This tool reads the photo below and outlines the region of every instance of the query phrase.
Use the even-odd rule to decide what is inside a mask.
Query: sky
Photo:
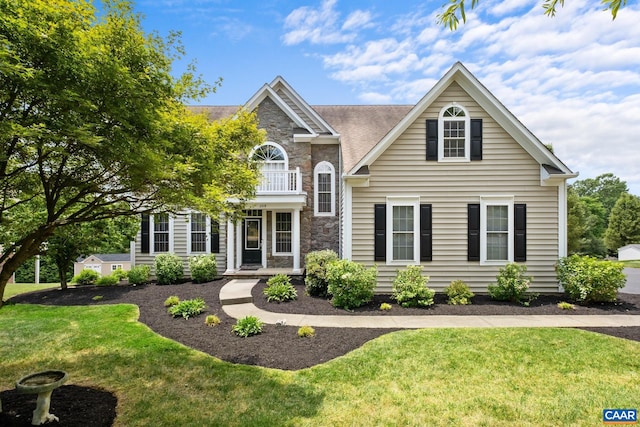
[[[555,153],[572,171],[581,173],[577,179],[594,178],[609,171],[626,182],[632,194],[640,194],[640,3],[633,0],[613,19],[598,0],[568,0],[553,18],[543,15],[542,0],[481,0],[475,9],[467,12],[467,22],[453,32],[436,22],[445,0],[348,0],[136,0],[135,11],[142,13],[143,29],[165,37],[172,31],[179,31],[187,55],[175,63],[174,72],[180,75],[191,63],[208,83],[223,79],[216,93],[193,103],[199,105],[243,105],[262,85],[281,75],[310,105],[415,104],[458,61],[462,62],[509,110],[545,144],[552,144]]]

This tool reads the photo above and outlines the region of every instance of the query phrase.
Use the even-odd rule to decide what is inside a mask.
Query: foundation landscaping
[[[314,269],[322,278],[307,274],[307,282],[282,276],[256,284],[251,292],[256,307],[283,315],[276,324],[266,324],[257,315],[236,319],[225,314],[218,294],[228,280],[108,286],[78,286],[64,291],[53,289],[15,295],[0,312],[0,402],[0,426],[30,425],[36,396],[17,392],[16,381],[32,373],[49,370],[66,372],[67,381],[52,392],[49,411],[59,419],[50,425],[139,426],[211,425],[220,426],[425,425],[512,426],[601,425],[604,408],[640,408],[640,326],[582,329],[567,328],[472,328],[394,329],[287,325],[286,318],[289,313],[343,316],[345,325],[359,316],[516,315],[548,314],[553,315],[640,315],[640,295],[617,293],[621,286],[615,263],[602,265],[581,257],[562,259],[557,271],[567,290],[567,295],[533,295],[527,291],[531,280],[524,265],[512,264],[503,268],[486,295],[473,294],[463,282],[454,280],[443,294],[429,290],[427,272],[418,267],[399,270],[392,295],[373,295],[376,271],[336,260]]]

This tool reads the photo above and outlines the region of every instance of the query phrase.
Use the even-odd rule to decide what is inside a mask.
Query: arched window
[[[331,163],[324,161],[317,164],[314,169],[314,212],[316,216],[335,216],[335,169]]]
[[[272,142],[268,142],[263,145],[254,148],[251,158],[254,160],[261,162],[263,171],[273,171],[288,170],[288,160],[286,152],[280,145]]]
[[[441,110],[439,118],[440,126],[439,124],[438,152],[440,156],[439,160],[468,161],[470,153],[470,118],[468,113],[462,106],[455,104],[451,104]]]

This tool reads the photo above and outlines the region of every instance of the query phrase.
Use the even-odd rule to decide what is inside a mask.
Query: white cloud
[[[553,144],[559,157],[571,168],[581,172],[581,178],[594,177],[601,173],[612,172],[627,182],[633,193],[640,194],[640,96],[640,10],[637,4],[621,9],[616,20],[599,5],[587,0],[573,0],[557,11],[555,19],[545,16],[539,0],[496,0],[481,4],[467,14],[468,22],[453,33],[434,23],[436,11],[418,10],[398,16],[373,15],[364,11],[355,12],[339,27],[336,1],[325,1],[316,13],[329,9],[334,20],[324,18],[322,28],[342,28],[337,33],[343,39],[328,52],[321,54],[323,65],[332,78],[353,87],[360,94],[358,99],[368,103],[416,103],[456,61],[460,60],[535,134],[544,142]],[[349,30],[374,25],[377,31],[359,43]],[[306,8],[301,8],[305,17],[316,16]],[[301,39],[314,43],[310,36]],[[346,25],[353,16],[353,24]]]

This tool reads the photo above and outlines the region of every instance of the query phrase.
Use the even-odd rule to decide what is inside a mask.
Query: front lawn
[[[28,292],[37,291],[47,289],[55,288],[61,285],[58,283],[43,283],[39,284],[31,283],[14,283],[12,284],[7,284],[5,290],[3,298],[6,300],[12,296]]]
[[[0,390],[12,389],[16,380],[26,374],[45,369],[64,369],[70,374],[68,383],[102,388],[117,394],[118,402],[116,424],[124,426],[167,425],[263,426],[384,425],[485,425],[489,426],[514,425],[600,425],[603,408],[640,408],[640,343],[573,329],[456,329],[410,330],[387,334],[344,356],[322,365],[299,371],[285,371],[226,363],[159,336],[137,321],[138,308],[127,304],[81,307],[58,307],[17,304],[0,309]]]
[[[623,261],[624,267],[631,268],[640,268],[640,260],[633,260],[629,261]]]

